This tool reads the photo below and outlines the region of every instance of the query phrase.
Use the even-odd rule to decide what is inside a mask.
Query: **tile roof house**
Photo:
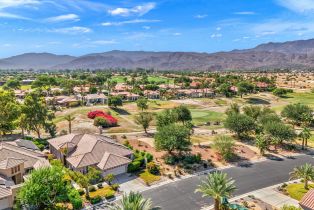
[[[302,208],[302,209],[307,210],[313,210],[314,208],[314,189],[309,190],[305,195],[304,195],[299,204]]]
[[[11,209],[13,205],[15,195],[20,185],[23,181],[25,177],[31,170],[50,166],[49,161],[45,159],[46,156],[38,150],[38,148],[30,141],[19,139],[12,142],[4,142],[0,143],[0,209]]]
[[[69,134],[48,140],[50,149],[50,152],[64,163],[64,165],[73,170],[82,172],[83,173],[87,173],[88,167],[92,166],[97,168],[103,171],[103,175],[111,173],[116,175],[126,173],[127,171],[127,167],[130,162],[133,155],[132,151],[126,147],[122,145],[117,143],[112,139],[101,135],[91,134]]]

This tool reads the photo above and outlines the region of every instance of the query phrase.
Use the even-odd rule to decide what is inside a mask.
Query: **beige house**
[[[79,171],[83,173],[87,173],[90,166],[95,167],[103,171],[103,177],[107,174],[111,173],[115,175],[126,173],[128,164],[130,163],[133,155],[132,151],[126,147],[122,145],[117,143],[112,139],[101,135],[91,134],[69,134],[55,138],[48,141],[49,142],[50,152],[56,157],[63,162],[65,166],[75,171]]]
[[[15,141],[11,142],[0,143],[0,209],[10,209],[12,208],[17,189],[20,187],[24,180],[25,175],[27,175],[31,170],[40,168],[41,167],[47,167],[50,165],[44,154],[40,152],[36,146],[30,141],[20,139]]]

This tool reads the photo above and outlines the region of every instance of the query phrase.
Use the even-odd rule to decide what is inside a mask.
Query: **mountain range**
[[[57,55],[49,53],[27,53],[7,58],[0,59],[0,69],[22,69],[26,70],[30,69],[41,70],[83,69],[133,69],[140,68],[162,70],[229,70],[274,69],[281,69],[285,68],[298,70],[314,68],[314,38],[307,40],[301,40],[278,43],[271,42],[259,45],[255,48],[242,50],[235,50],[227,52],[208,53],[186,52],[160,52],[138,51],[120,51],[116,50],[102,53],[89,54],[78,57],[66,55]]]

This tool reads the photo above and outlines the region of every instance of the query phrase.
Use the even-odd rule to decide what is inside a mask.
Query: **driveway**
[[[284,182],[289,181],[289,174],[293,169],[295,167],[306,163],[310,163],[314,165],[314,158],[311,156],[305,155],[301,155],[291,159],[285,159],[281,161],[275,160],[268,160],[256,163],[248,167],[232,167],[221,171],[225,172],[231,177],[236,180],[236,184],[238,189],[235,194],[235,196],[239,195]],[[198,210],[205,206],[209,206],[213,204],[212,198],[203,197],[198,193],[194,193],[197,186],[205,177],[205,175],[201,175],[192,177],[175,182],[155,188],[143,192],[143,195],[148,198],[151,198],[155,206],[160,206],[164,210]]]

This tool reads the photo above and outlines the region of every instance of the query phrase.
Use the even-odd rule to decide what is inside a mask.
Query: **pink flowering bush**
[[[109,114],[106,113],[100,110],[95,110],[97,111],[93,111],[89,112],[87,116],[91,119],[102,118],[106,120],[106,126],[104,127],[110,127],[117,126],[118,120]],[[101,126],[100,124],[99,126]]]

